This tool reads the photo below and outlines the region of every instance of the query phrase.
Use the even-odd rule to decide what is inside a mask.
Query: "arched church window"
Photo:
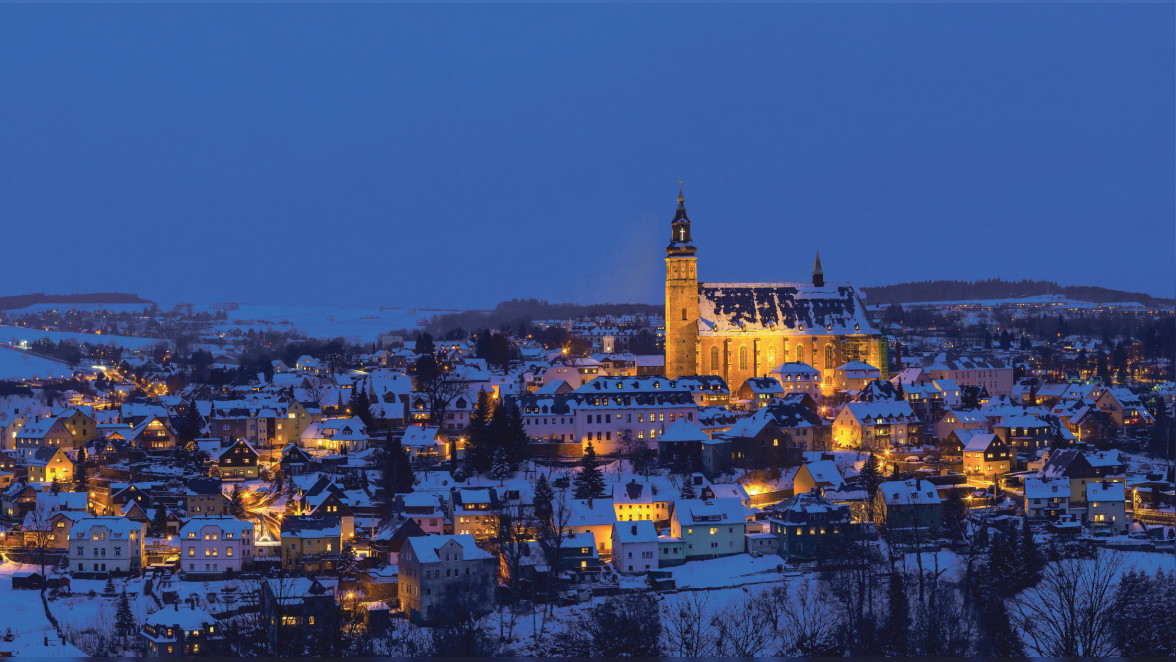
[[[683,308],[681,313],[683,322],[688,320],[687,312],[687,309]]]
[[[717,371],[720,369],[719,358],[719,351],[718,347],[710,347],[710,367],[712,371]]]
[[[805,355],[804,345],[798,344],[796,348],[796,362],[806,363],[807,361]]]
[[[832,376],[832,371],[835,366],[833,365],[834,361],[834,352],[831,344],[827,344],[825,348],[824,357],[824,364],[826,381],[830,381]]]
[[[739,352],[739,367],[742,371],[747,369],[747,347],[740,347]]]
[[[775,363],[776,355],[774,347],[770,347],[768,350],[768,363],[773,367],[775,367]]]

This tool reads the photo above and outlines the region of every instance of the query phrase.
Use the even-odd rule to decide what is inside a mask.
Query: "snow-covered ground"
[[[128,349],[135,350],[147,348],[168,341],[160,339],[99,334],[55,331],[50,331],[5,325],[0,325],[0,343],[6,343],[16,345],[22,342],[32,343],[41,339],[46,338],[54,342],[59,342],[66,340],[97,345],[119,346]]]
[[[694,561],[670,569],[676,585],[679,589],[688,588],[710,588],[731,587],[764,583],[778,583],[785,574],[780,570],[785,567],[783,559],[775,555],[768,555],[755,558],[745,553],[706,560]]]
[[[0,652],[10,652],[15,656],[38,657],[83,657],[84,653],[68,643],[63,643],[45,614],[39,590],[13,590],[11,580],[15,573],[40,571],[38,566],[5,562],[0,564],[0,639],[10,628],[16,638],[11,642],[0,641]]]
[[[0,380],[48,379],[69,377],[73,374],[74,370],[64,363],[30,353],[26,351],[0,345]]]
[[[397,329],[413,329],[420,326],[420,322],[434,315],[453,311],[429,309],[383,308],[377,306],[359,307],[292,305],[240,304],[237,309],[226,311],[228,321],[213,327],[212,331],[226,331],[233,328],[246,329],[251,328],[284,331],[297,330],[311,337],[327,339],[342,337],[350,341],[373,342],[381,335]],[[195,311],[218,312],[219,306],[196,306]]]

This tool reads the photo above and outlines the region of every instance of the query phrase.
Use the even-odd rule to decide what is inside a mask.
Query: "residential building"
[[[878,450],[890,450],[920,443],[921,423],[908,402],[903,401],[851,402],[845,405],[836,416],[832,428],[833,439],[838,447]]]
[[[125,574],[137,571],[141,568],[144,554],[144,539],[147,529],[147,524],[122,517],[90,517],[77,520],[70,529],[69,566],[73,573],[83,575],[117,573]]]
[[[612,531],[612,562],[617,571],[625,574],[645,572],[658,569],[658,534],[651,520],[643,520],[614,523]]]
[[[686,560],[744,553],[747,510],[738,498],[724,498],[710,500],[693,499],[689,500],[679,499],[674,501],[674,508],[670,521],[670,536],[682,539],[685,544],[685,556]]]
[[[147,616],[139,633],[147,657],[171,657],[212,655],[222,652],[223,637],[218,621],[204,610],[175,602],[172,607],[165,607]]]
[[[188,520],[179,530],[180,568],[190,575],[220,575],[239,572],[254,561],[254,530],[253,523],[230,517],[199,517]]]
[[[399,578],[398,595],[401,608],[415,621],[428,622],[448,620],[465,613],[482,614],[493,608],[493,589],[497,564],[495,559],[490,553],[478,548],[472,534],[413,537],[408,539],[399,553]]]
[[[770,508],[769,523],[771,535],[775,537],[777,553],[781,556],[808,559],[826,558],[842,553],[847,545],[854,526],[850,506],[833,504],[816,491],[806,491]]]
[[[1012,454],[1007,444],[997,435],[989,433],[978,433],[971,436],[963,448],[963,466],[965,475],[974,480],[979,479],[990,482],[1012,470]]]

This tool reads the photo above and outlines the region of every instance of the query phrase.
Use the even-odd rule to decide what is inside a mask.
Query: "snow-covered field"
[[[72,340],[78,343],[87,343],[95,345],[103,345],[118,346],[132,350],[144,349],[168,341],[160,339],[99,334],[49,331],[6,325],[0,325],[0,343],[6,343],[16,345],[23,341],[29,343],[45,338],[55,342],[60,342],[64,340]]]
[[[708,588],[730,587],[764,583],[777,583],[781,580],[784,561],[778,556],[772,555],[755,558],[746,553],[706,560],[694,561],[670,569],[677,588]]]
[[[50,379],[70,377],[74,371],[65,363],[35,355],[23,350],[8,347],[0,346],[0,380]]]
[[[37,566],[6,562],[0,564],[0,638],[10,629],[16,637],[13,642],[0,641],[0,652],[10,652],[16,656],[39,657],[82,657],[84,653],[68,643],[63,643],[45,614],[38,590],[13,590],[11,583],[12,574],[39,571]]]
[[[252,328],[285,331],[295,329],[311,337],[327,339],[342,337],[348,340],[362,342],[375,342],[380,335],[396,329],[413,329],[420,326],[420,322],[436,314],[453,311],[426,309],[388,308],[382,309],[378,306],[358,307],[289,305],[240,304],[238,309],[227,311],[228,322],[214,327],[213,331],[223,331],[235,328],[245,329]],[[219,310],[219,306],[198,306],[194,310],[214,313]]]

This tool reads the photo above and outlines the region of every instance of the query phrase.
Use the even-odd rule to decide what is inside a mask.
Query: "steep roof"
[[[807,329],[819,329],[836,334],[877,333],[853,287],[847,283],[828,283],[820,288],[809,283],[699,283],[699,318],[701,332],[760,331],[786,332]]]

